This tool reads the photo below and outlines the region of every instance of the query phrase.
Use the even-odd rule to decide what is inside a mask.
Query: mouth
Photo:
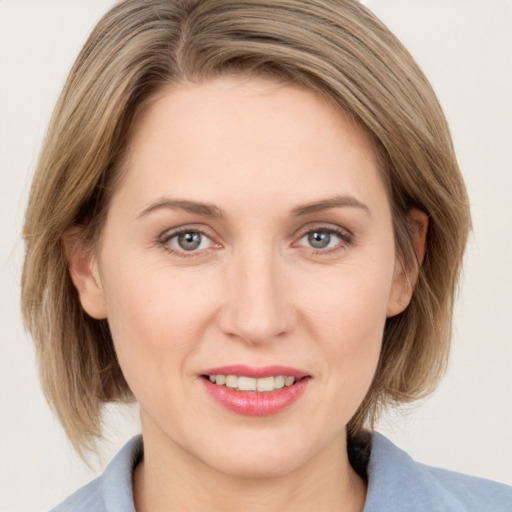
[[[270,392],[294,385],[297,381],[302,379],[297,379],[293,376],[287,375],[281,375],[257,378],[241,375],[242,376],[219,374],[214,374],[210,375],[202,375],[203,378],[207,379],[212,383],[218,386],[222,386],[239,391],[249,391],[266,393]],[[302,377],[303,380],[308,377]]]
[[[277,366],[258,368],[253,368],[245,366],[231,366],[206,370],[201,376],[205,388],[209,395],[218,403],[229,410],[238,414],[250,416],[267,416],[275,414],[288,407],[302,396],[307,388],[312,376],[304,372],[292,368]]]

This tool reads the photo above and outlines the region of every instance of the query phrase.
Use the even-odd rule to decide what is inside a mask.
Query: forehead
[[[156,189],[166,190],[171,186],[176,189],[187,184],[206,189],[209,184],[223,180],[225,192],[234,187],[244,194],[256,194],[255,183],[264,184],[268,192],[286,193],[292,184],[301,185],[305,192],[317,182],[329,180],[331,187],[344,181],[345,185],[356,189],[367,188],[365,181],[380,180],[373,148],[368,138],[354,121],[333,105],[306,88],[261,78],[225,77],[198,84],[184,84],[163,89],[137,118],[127,148],[127,156],[123,169],[125,176],[141,195],[154,193]]]

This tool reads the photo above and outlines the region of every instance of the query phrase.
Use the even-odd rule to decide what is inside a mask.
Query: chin
[[[202,454],[203,462],[217,471],[230,476],[249,479],[268,478],[279,478],[293,473],[336,443],[338,436],[331,437],[327,436],[323,439],[315,438],[314,434],[306,432],[306,428],[302,428],[299,436],[289,432],[272,433],[268,431],[253,432],[251,436],[246,432],[240,431],[228,437],[229,443],[218,443],[210,444],[214,449]]]

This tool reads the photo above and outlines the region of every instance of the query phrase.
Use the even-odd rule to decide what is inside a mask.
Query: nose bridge
[[[279,256],[268,244],[264,246],[251,244],[236,252],[226,275],[227,281],[226,285],[229,292],[223,315],[223,328],[225,332],[238,337],[251,344],[265,343],[287,332],[291,327],[293,315],[292,306],[289,302],[287,296],[285,278]]]

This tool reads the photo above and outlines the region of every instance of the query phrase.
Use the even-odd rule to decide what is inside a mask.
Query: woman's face
[[[122,183],[114,195],[98,251],[91,263],[94,295],[81,292],[82,304],[96,317],[107,315],[121,368],[140,406],[144,434],[211,468],[237,475],[280,475],[294,470],[344,439],[346,425],[366,395],[376,369],[386,317],[400,312],[403,281],[395,255],[390,205],[368,141],[349,119],[308,90],[261,79],[222,78],[199,85],[189,84],[164,91],[139,118],[129,145]],[[221,375],[214,384],[208,380],[209,375]]]

